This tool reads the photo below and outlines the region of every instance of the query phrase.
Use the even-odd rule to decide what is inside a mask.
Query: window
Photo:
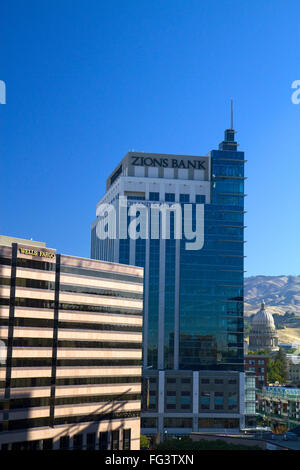
[[[184,384],[190,384],[191,383],[191,379],[189,378],[183,378],[182,380],[181,378],[181,383]]]
[[[96,437],[95,433],[88,433],[87,436],[87,450],[93,450],[95,449],[95,445]]]
[[[164,178],[174,178],[174,169],[172,168],[164,168]]]
[[[198,420],[198,424],[199,428],[239,428],[239,420],[237,419],[232,419],[212,418],[201,418]]]
[[[153,428],[157,427],[157,418],[141,418],[141,427],[144,428]]]
[[[119,450],[119,430],[115,430],[117,431],[112,431],[112,450]]]
[[[131,446],[131,429],[124,429],[123,432],[123,450],[130,450]]]
[[[219,409],[221,408],[216,408],[216,406],[221,405],[225,404],[224,403],[224,397],[220,396],[217,396],[215,391],[214,404],[215,402],[215,409]]]
[[[167,378],[167,382],[168,384],[172,384],[176,383],[176,379],[174,378]]]
[[[188,179],[188,170],[186,169],[178,169],[178,179]]]
[[[138,196],[132,195],[128,195],[127,198],[129,200],[145,200],[145,197],[143,196],[136,195]]]
[[[237,405],[228,405],[228,410],[237,410]]]
[[[99,449],[102,450],[108,450],[108,432],[100,432],[99,437]]]
[[[175,202],[175,193],[165,193],[165,201],[168,202]]]
[[[70,439],[69,436],[62,436],[60,439],[60,449],[64,450],[69,449],[69,443]]]
[[[53,446],[53,439],[49,438],[47,439],[43,439],[43,450],[52,450]]]
[[[207,405],[209,408],[210,400],[210,393],[208,392],[201,392],[200,400],[200,404],[203,405]]]
[[[145,175],[145,168],[141,166],[135,166],[134,170],[135,176],[142,177],[146,176]]]
[[[215,379],[215,384],[223,384],[223,379]]]
[[[195,169],[194,172],[194,179],[197,180],[204,180],[205,178],[205,171],[203,170],[199,170]]]
[[[164,421],[164,425],[165,427],[176,428],[192,428],[192,418],[165,418]]]
[[[201,379],[201,384],[209,384],[210,382],[210,380],[205,378],[206,379]]]
[[[158,168],[148,167],[148,177],[158,177]]]
[[[205,195],[196,195],[196,203],[205,204],[206,200],[205,202]]]
[[[166,399],[166,403],[169,404],[176,404],[176,391],[173,392],[169,391],[167,393]]]
[[[149,195],[149,200],[154,201],[159,201],[159,193],[157,192],[150,192]]]
[[[78,450],[82,449],[83,445],[83,436],[82,434],[78,434],[73,436],[73,449]]]
[[[237,393],[233,392],[229,392],[228,397],[228,404],[231,405],[236,405],[238,402]]]
[[[183,203],[188,203],[190,199],[190,198],[189,194],[180,194],[180,202]]]
[[[190,405],[191,403],[191,397],[190,392],[181,392],[181,405]]]

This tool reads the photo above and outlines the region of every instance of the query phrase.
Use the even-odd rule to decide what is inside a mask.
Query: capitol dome
[[[253,318],[251,323],[252,327],[256,326],[257,327],[261,326],[265,328],[271,328],[269,329],[275,330],[275,326],[273,317],[271,313],[266,310],[264,301],[262,301],[261,308],[256,315],[255,314]]]
[[[278,350],[278,337],[275,326],[273,317],[271,313],[267,311],[265,305],[264,300],[261,305],[261,309],[254,316],[251,321],[251,329],[249,337],[249,349],[254,351],[267,349],[271,351]]]

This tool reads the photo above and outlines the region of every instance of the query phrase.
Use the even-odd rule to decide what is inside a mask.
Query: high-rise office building
[[[44,243],[0,237],[0,449],[83,449],[118,450],[139,449],[140,433],[142,333],[143,279],[143,268],[128,266],[59,254],[53,249],[47,248]]]
[[[244,267],[244,152],[238,151],[234,129],[225,130],[225,137],[218,150],[213,150],[204,156],[173,155],[129,152],[106,180],[106,193],[97,206],[97,217],[92,226],[91,241],[91,258],[100,259],[144,267],[144,305],[143,360],[144,396],[142,414],[142,432],[146,434],[183,434],[200,429],[238,429],[245,426],[245,382],[243,348],[243,289]],[[111,212],[115,217],[115,228],[110,228],[106,208],[113,207]],[[160,219],[154,216],[156,210],[160,212]]]

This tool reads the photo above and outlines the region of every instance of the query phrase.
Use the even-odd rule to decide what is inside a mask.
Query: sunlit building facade
[[[2,237],[0,247],[0,444],[1,450],[34,449],[81,449],[120,450],[139,449],[140,435],[142,336],[143,269],[60,254],[41,243]]]

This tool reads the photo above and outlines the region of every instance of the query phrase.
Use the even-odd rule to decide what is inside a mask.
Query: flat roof
[[[0,235],[0,245],[8,246],[12,246],[12,243],[17,243],[25,245],[34,246],[46,247],[46,243],[44,242],[37,241],[14,237],[2,235]]]

